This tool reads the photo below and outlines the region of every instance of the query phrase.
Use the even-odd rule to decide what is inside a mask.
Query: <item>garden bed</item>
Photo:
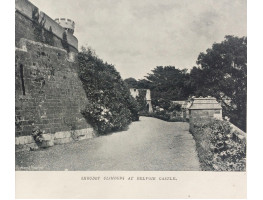
[[[246,142],[241,142],[235,139],[236,135],[235,131],[231,127],[229,122],[213,119],[197,119],[191,120],[190,127],[190,131],[194,138],[196,142],[196,146],[202,170],[207,171],[246,171]]]

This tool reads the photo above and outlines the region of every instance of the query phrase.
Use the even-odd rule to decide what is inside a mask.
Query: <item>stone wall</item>
[[[189,112],[190,118],[214,118],[215,114],[218,114],[216,113],[220,114],[221,111],[219,110],[199,110],[195,109],[197,110],[190,110]]]
[[[189,108],[187,105],[189,112],[189,118],[190,120],[194,118],[211,118],[222,119],[222,108],[220,104],[220,103],[217,102],[216,98],[210,96],[203,98],[204,97],[195,98],[195,97],[192,99]]]
[[[15,2],[16,10],[15,17],[16,45],[16,47],[19,42],[21,38],[25,38],[31,40],[39,42],[34,34],[33,28],[34,24],[32,20],[32,13],[34,9],[39,9],[27,0],[16,0]],[[39,12],[40,16],[40,19],[44,18],[45,23],[44,24],[43,32],[49,31],[51,27],[53,36],[54,41],[54,45],[53,46],[61,48],[63,48],[62,42],[64,30],[64,28],[62,27],[47,15],[43,12]],[[70,51],[77,52],[78,50],[78,41],[76,37],[70,33],[67,33],[67,38],[70,50]]]
[[[247,138],[247,134],[243,131],[237,127],[233,124],[229,122],[230,124],[230,128],[231,126],[233,134],[235,137],[233,138],[237,141],[242,142],[240,143],[245,143],[246,145]]]
[[[88,128],[86,129],[77,130],[71,131],[57,132],[54,134],[43,134],[43,137],[44,141],[40,144],[42,145],[37,144],[34,139],[33,136],[24,136],[16,137],[15,139],[16,151],[23,151],[36,150],[42,147],[43,148],[50,147],[54,145],[56,145],[68,143],[81,140],[93,138],[95,134],[92,128]]]
[[[34,127],[38,127],[47,134],[54,134],[58,132],[63,132],[86,129],[91,127],[86,121],[81,114],[81,110],[88,102],[80,80],[79,80],[77,71],[78,64],[70,60],[66,51],[62,49],[46,45],[25,39],[20,39],[19,48],[16,48],[15,83],[15,103],[16,107],[15,111],[16,117],[16,136],[30,136]]]

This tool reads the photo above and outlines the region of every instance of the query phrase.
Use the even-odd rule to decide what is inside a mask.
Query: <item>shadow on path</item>
[[[158,119],[147,117],[140,117],[140,121],[132,123],[127,131],[118,132],[113,134],[92,139],[71,143],[61,145],[57,145],[51,148],[37,151],[25,152],[16,152],[16,170],[33,170],[54,171],[58,170],[81,171],[200,171],[199,163],[196,151],[195,142],[192,136],[189,132],[189,124],[185,122],[166,122]]]

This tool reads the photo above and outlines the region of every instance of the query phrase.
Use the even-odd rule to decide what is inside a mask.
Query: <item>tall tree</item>
[[[67,35],[66,31],[64,31],[62,37],[62,45],[64,49],[68,52],[69,52],[70,48],[69,50],[68,38],[67,40]]]
[[[193,85],[195,85],[197,95],[209,95],[214,96],[223,103],[223,114],[228,116],[232,122],[244,130],[246,129],[246,108],[247,86],[247,38],[243,37],[225,36],[225,40],[222,42],[213,44],[212,48],[207,49],[205,53],[200,53],[197,62],[200,68],[193,68],[190,75]]]
[[[124,81],[128,86],[130,88],[137,88],[137,84],[138,84],[136,79],[131,77],[124,80]]]
[[[36,41],[41,42],[45,42],[43,35],[43,30],[45,26],[46,21],[45,17],[40,18],[39,8],[38,10],[38,8],[34,8],[32,11],[32,18],[33,24],[32,22],[32,27]]]
[[[176,68],[173,66],[157,66],[153,71],[152,69],[152,73],[147,75],[146,77],[147,81],[151,83],[152,91],[154,99],[155,98],[160,98],[170,100],[183,100],[188,98],[190,90],[189,89],[187,83],[186,85],[187,80],[188,82],[189,76],[186,69],[181,70]]]

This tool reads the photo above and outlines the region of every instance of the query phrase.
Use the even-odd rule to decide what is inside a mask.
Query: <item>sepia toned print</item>
[[[185,180],[189,180],[189,173],[234,172],[241,175],[240,189],[246,186],[246,178],[247,64],[246,6],[245,0],[225,1],[186,1],[164,0],[144,1],[114,0],[110,2],[105,0],[93,1],[67,1],[15,0],[15,138],[17,183],[27,182],[23,173],[31,173],[38,170],[47,173],[44,177],[48,177],[53,171],[71,174],[76,171],[78,184],[93,184],[97,181],[99,185],[106,181],[119,182],[139,181],[165,182],[175,185],[180,184],[183,178],[178,172],[186,173]],[[181,197],[194,198],[189,194],[184,193]],[[170,192],[167,198],[178,197]],[[108,176],[109,171],[117,173]],[[210,181],[211,186],[216,183]]]

